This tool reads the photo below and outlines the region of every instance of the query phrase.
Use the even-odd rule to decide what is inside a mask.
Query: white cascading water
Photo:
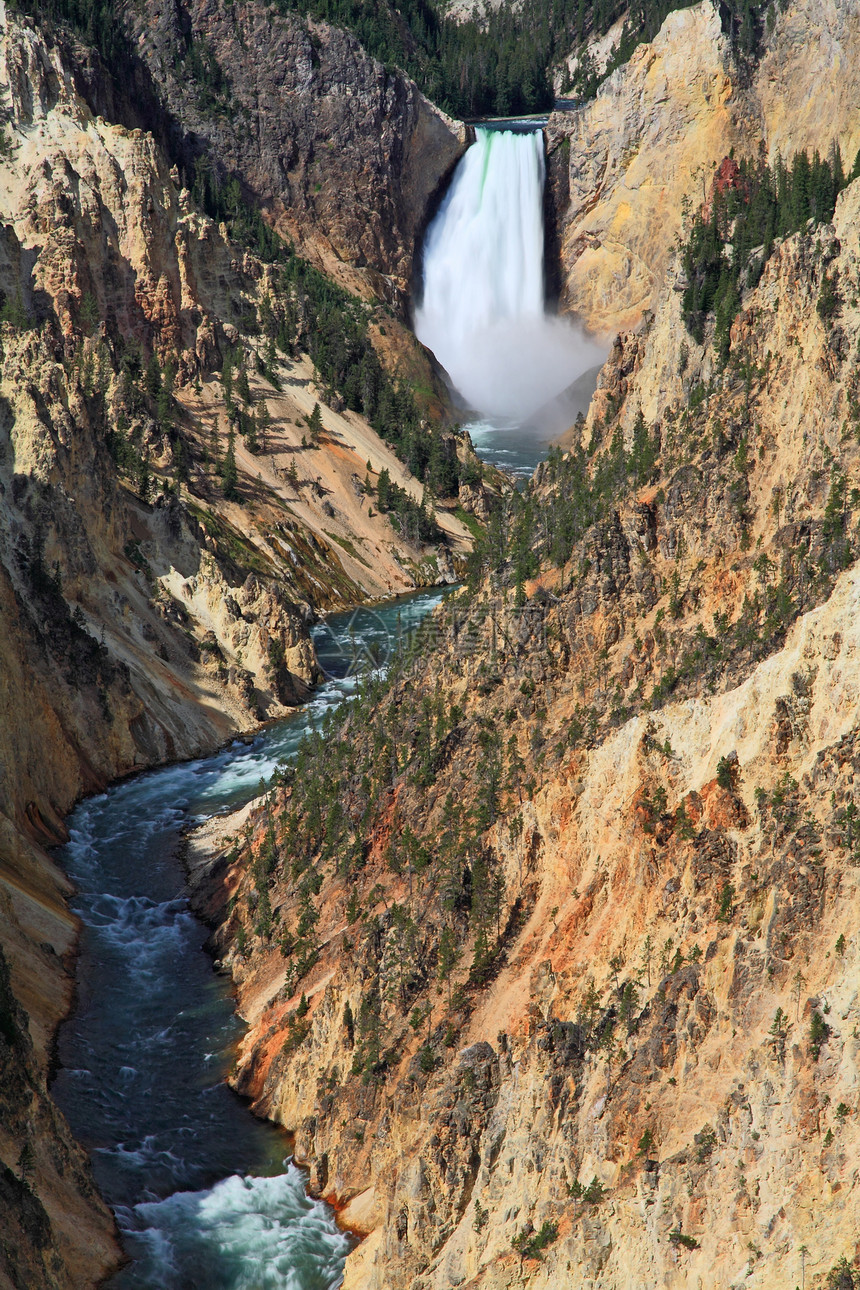
[[[544,152],[542,131],[524,133],[478,128],[475,141],[460,162],[448,192],[427,233],[424,248],[423,299],[416,313],[416,335],[431,349],[470,408],[486,416],[524,421],[567,389],[584,372],[602,360],[602,352],[571,325],[546,314],[544,304],[544,231],[543,220]]]

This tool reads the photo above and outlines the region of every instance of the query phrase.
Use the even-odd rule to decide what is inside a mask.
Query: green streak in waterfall
[[[495,132],[492,130],[480,129],[475,133],[480,133],[486,140],[486,147],[484,157],[480,193],[482,199],[490,161],[492,143]]]

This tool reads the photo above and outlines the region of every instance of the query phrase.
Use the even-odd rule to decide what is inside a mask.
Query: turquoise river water
[[[130,1262],[109,1283],[111,1290],[334,1290],[340,1283],[350,1239],[336,1227],[330,1207],[307,1196],[302,1172],[288,1160],[288,1141],[279,1130],[254,1118],[224,1082],[240,1032],[227,979],[217,976],[203,947],[208,932],[190,911],[177,850],[183,830],[193,821],[234,809],[254,797],[280,761],[293,757],[300,738],[353,690],[362,663],[382,664],[396,637],[407,634],[441,600],[442,592],[424,592],[369,610],[332,616],[315,629],[317,650],[327,678],[304,708],[248,742],[238,741],[213,756],[144,773],[80,804],[69,819],[71,838],[58,857],[78,889],[73,904],[83,923],[76,1010],[59,1034],[60,1069],[52,1090],[78,1137],[90,1151],[99,1188],[115,1211]]]

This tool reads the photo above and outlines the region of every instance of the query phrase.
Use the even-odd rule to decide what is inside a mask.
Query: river
[[[59,1035],[60,1069],[52,1090],[79,1140],[89,1149],[99,1190],[114,1209],[130,1261],[108,1284],[114,1290],[331,1290],[340,1284],[350,1239],[337,1228],[330,1207],[306,1195],[303,1173],[288,1160],[289,1141],[279,1129],[254,1118],[225,1082],[241,1030],[227,978],[215,974],[203,947],[208,933],[190,910],[177,851],[183,831],[196,820],[232,810],[253,798],[281,760],[292,758],[303,734],[320,724],[326,712],[354,689],[356,670],[383,662],[396,637],[408,634],[445,594],[424,591],[377,608],[334,615],[315,629],[316,648],[327,677],[306,706],[248,742],[238,741],[212,756],[143,773],[79,804],[68,821],[71,837],[58,858],[78,888],[72,904],[84,924],[77,967],[77,1005]]]

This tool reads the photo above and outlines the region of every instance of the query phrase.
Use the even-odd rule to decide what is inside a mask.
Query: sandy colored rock
[[[852,0],[799,0],[785,8],[776,5],[774,28],[765,34],[763,55],[751,73],[739,67],[722,29],[719,8],[710,0],[669,15],[652,43],[641,47],[604,82],[594,100],[575,111],[552,114],[546,136],[559,225],[562,308],[578,315],[590,330],[602,335],[640,325],[646,312],[654,308],[682,228],[685,203],[694,210],[706,195],[714,169],[730,152],[754,158],[762,146],[772,160],[805,149],[825,154],[837,142],[849,167],[860,145],[860,103],[855,87],[860,20]]]
[[[121,1258],[111,1215],[95,1191],[88,1161],[46,1092],[53,1037],[71,1002],[76,925],[66,906],[69,884],[44,849],[64,840],[63,818],[76,799],[131,771],[206,752],[301,703],[320,674],[309,632],[316,612],[451,579],[471,538],[450,510],[441,514],[445,549],[413,546],[370,503],[363,481],[384,469],[416,498],[421,488],[362,417],[328,408],[306,355],[281,364],[277,387],[256,375],[263,342],[255,328],[260,299],[275,288],[272,269],[229,240],[225,229],[199,213],[154,135],[125,122],[99,60],[63,32],[51,34],[2,10],[0,81],[6,104],[0,153],[0,291],[15,313],[0,329],[0,1034],[0,1283],[80,1290],[101,1280]],[[263,454],[238,442],[236,500],[226,500],[219,473],[229,445],[227,406],[219,372],[226,352],[244,344],[254,410],[270,413]],[[405,108],[413,167],[426,172],[436,123],[449,144],[454,135],[414,94]],[[150,356],[175,365],[176,387],[165,417],[135,395]],[[318,447],[302,449],[306,418],[322,402],[324,432]],[[351,58],[341,69],[339,98],[349,100],[348,76],[369,61],[345,38]],[[418,219],[422,195],[418,180],[398,197],[405,219]],[[149,484],[117,460],[128,440]],[[237,310],[253,320],[250,347],[236,326]],[[391,346],[390,368],[397,371],[405,342]]]
[[[590,330],[604,335],[639,322],[664,276],[674,242],[681,228],[683,202],[697,192],[697,172],[704,173],[743,138],[735,116],[736,80],[729,45],[722,33],[718,10],[707,0],[701,4],[669,15],[654,42],[638,47],[628,63],[614,72],[601,88],[595,100],[577,111],[553,114],[547,133],[549,152],[563,146],[568,162],[569,203],[564,214],[561,250],[563,270],[562,307],[580,316]]]
[[[236,900],[217,933],[248,1026],[235,1079],[259,1111],[290,1127],[319,1190],[341,1205],[373,1189],[377,1225],[346,1263],[352,1290],[500,1290],[523,1281],[539,1287],[734,1286],[741,1280],[772,1290],[799,1283],[803,1246],[807,1286],[822,1290],[840,1258],[856,1263],[857,1041],[857,850],[845,826],[860,768],[860,579],[855,546],[860,477],[857,419],[860,182],[841,194],[833,224],[793,236],[777,247],[735,322],[728,366],[686,338],[671,274],[647,329],[618,338],[584,432],[603,451],[619,429],[629,445],[639,417],[660,440],[660,472],[643,487],[620,485],[560,568],[544,565],[518,614],[503,574],[469,610],[473,636],[465,653],[453,627],[439,630],[439,649],[386,696],[374,720],[403,709],[402,746],[414,746],[421,703],[443,690],[445,711],[458,713],[428,786],[398,763],[366,827],[367,855],[357,873],[321,862],[319,959],[300,980],[279,947],[256,934],[251,909],[253,847],[238,859],[221,893]],[[453,972],[452,1003],[436,972],[445,905],[398,862],[404,820],[434,856],[446,829],[446,802],[473,809],[488,771],[481,754],[499,727],[528,767],[483,838],[505,880],[501,924],[519,910],[497,972],[483,989],[469,980],[471,942]],[[361,1011],[375,988],[385,1005],[379,1070],[358,1062]],[[283,927],[295,926],[300,895],[284,864],[270,892]],[[824,273],[838,274],[842,303],[834,320],[816,309]],[[414,947],[401,950],[393,908],[414,910]],[[547,1224],[551,1235],[538,1260],[514,1252]],[[559,486],[551,462],[537,472],[538,505]],[[416,984],[402,1003],[397,979],[398,952]],[[308,1001],[307,1030],[296,1043],[293,1026],[302,993]],[[284,810],[301,807],[303,785],[284,789]],[[345,786],[340,799],[360,817],[364,800]],[[221,850],[200,839],[202,870]],[[242,921],[247,949],[236,951],[236,922]]]

